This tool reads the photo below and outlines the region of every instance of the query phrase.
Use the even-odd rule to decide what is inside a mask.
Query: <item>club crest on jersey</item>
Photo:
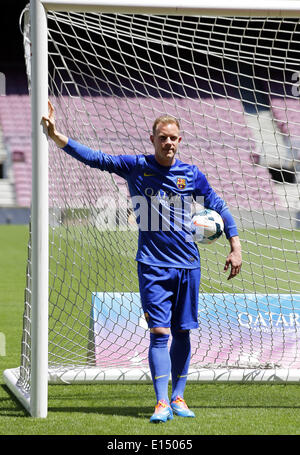
[[[177,181],[177,187],[180,189],[184,189],[186,186],[186,179],[184,178],[179,178],[178,176]]]

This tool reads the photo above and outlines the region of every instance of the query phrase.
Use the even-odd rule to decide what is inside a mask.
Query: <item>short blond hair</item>
[[[158,124],[162,123],[163,124],[167,124],[172,123],[176,124],[179,130],[180,130],[180,124],[178,120],[178,119],[173,116],[169,115],[162,115],[155,119],[155,120],[152,127],[152,131],[153,135],[155,135]]]

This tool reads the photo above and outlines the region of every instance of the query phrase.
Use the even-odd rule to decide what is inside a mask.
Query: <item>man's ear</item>
[[[150,140],[153,144],[154,142],[154,137],[151,133],[150,138]]]

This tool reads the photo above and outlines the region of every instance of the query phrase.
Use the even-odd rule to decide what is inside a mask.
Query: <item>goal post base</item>
[[[268,368],[264,369],[258,368],[192,368],[189,372],[187,381],[201,383],[257,383],[262,384],[267,383],[281,384],[279,383],[300,384],[300,369],[274,368]],[[139,368],[112,368],[104,369],[96,367],[88,368],[80,368],[68,369],[64,368],[50,369],[48,372],[48,384],[52,385],[87,384],[100,384],[106,382],[119,383],[126,382],[139,383],[152,382],[150,370],[146,366]],[[19,375],[19,368],[5,370],[3,376],[6,384],[22,403],[25,408],[30,412],[30,392],[26,392],[18,385]]]
[[[203,368],[191,369],[188,375],[188,382],[207,384],[219,383],[236,384],[295,384],[299,385],[300,381],[300,369],[286,369],[282,368],[274,369],[259,369],[221,368],[217,369]],[[117,368],[105,369],[95,367],[93,368],[59,369],[50,369],[48,372],[48,385],[68,385],[112,383],[152,383],[150,370],[146,368],[134,368],[130,369],[126,368],[118,369]],[[5,383],[10,390],[30,415],[34,416],[31,408],[30,395],[30,391],[26,391],[18,384],[20,376],[20,368],[6,369],[3,374]]]
[[[4,370],[3,375],[4,381],[6,385],[9,389],[20,402],[29,414],[31,414],[30,397],[30,390],[26,391],[18,384],[20,376],[20,370],[19,368],[15,368],[13,369],[8,369]]]
[[[299,369],[272,368],[268,369],[259,369],[249,368],[245,369],[239,368],[218,368],[214,369],[208,368],[200,368],[198,369],[190,369],[188,376],[188,381],[200,383],[257,383],[262,384],[266,383],[271,384],[290,383],[300,384],[300,373]],[[49,384],[93,384],[107,382],[116,382],[114,383],[129,382],[137,383],[144,382],[152,382],[150,370],[146,368],[122,368],[106,369],[94,368],[67,370],[49,370],[48,379],[49,377]]]

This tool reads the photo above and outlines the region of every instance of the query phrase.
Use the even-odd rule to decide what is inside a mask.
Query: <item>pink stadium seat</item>
[[[25,155],[23,150],[13,150],[12,153],[11,152],[13,162],[24,162],[25,160]]]

